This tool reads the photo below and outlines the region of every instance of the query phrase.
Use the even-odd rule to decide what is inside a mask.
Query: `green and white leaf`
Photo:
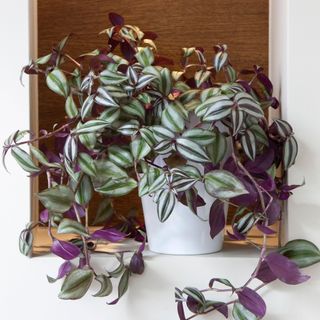
[[[106,87],[99,87],[97,91],[97,96],[96,94],[94,101],[98,104],[107,107],[113,107],[118,108],[119,106],[109,93]]]
[[[127,104],[122,107],[122,108],[126,113],[130,115],[135,116],[144,121],[145,117],[145,110],[143,106],[140,102],[139,100],[135,99],[133,100],[132,100]]]
[[[256,138],[254,134],[251,130],[246,130],[246,132],[241,136],[241,140],[240,140],[242,148],[249,159],[254,160],[256,156]]]
[[[206,146],[212,143],[215,139],[215,133],[212,131],[207,130],[199,128],[192,128],[194,129],[186,130],[182,135],[182,137],[186,138],[202,146]]]
[[[78,152],[78,146],[76,137],[69,135],[66,140],[64,147],[64,155],[67,160],[71,162],[72,162],[76,159]]]
[[[131,136],[135,135],[138,131],[140,127],[140,125],[138,121],[134,119],[131,120],[120,126],[117,130],[120,133],[127,136]]]
[[[142,75],[139,79],[137,83],[135,88],[137,89],[135,90],[140,90],[144,88],[148,85],[155,79],[157,78],[153,75]]]
[[[103,225],[110,219],[113,214],[114,210],[113,209],[112,200],[108,197],[109,198],[104,198],[100,203],[98,208],[97,211],[95,218],[93,222],[93,225]]]
[[[106,127],[110,127],[110,125],[109,121],[96,119],[98,120],[90,120],[86,122],[80,127],[76,128],[73,132],[73,133],[80,134],[86,134],[91,133],[98,132],[106,128]]]
[[[52,168],[59,168],[61,169],[62,167],[60,163],[50,163],[46,156],[42,151],[35,147],[31,145],[29,145],[31,153],[39,162],[47,167]]]
[[[127,76],[123,75],[122,73],[116,72],[111,71],[107,69],[105,69],[105,70],[101,72],[99,78],[102,84],[103,83],[105,85],[115,85],[120,84],[128,80]]]
[[[154,61],[154,55],[152,51],[149,47],[145,47],[143,48],[139,48],[139,51],[135,56],[139,63],[144,67],[146,67],[152,65]]]
[[[214,66],[218,73],[224,66],[225,66],[228,60],[228,56],[227,52],[223,51],[218,51],[220,52],[216,53],[214,60]]]
[[[154,137],[158,143],[164,140],[170,140],[175,138],[175,133],[172,131],[162,126],[156,126],[158,125],[151,127]]]
[[[39,169],[34,163],[30,155],[25,151],[21,148],[16,146],[11,149],[11,153],[21,168],[26,171],[30,173],[36,173],[40,171],[40,167]]]
[[[148,145],[146,141],[140,138],[137,138],[132,141],[130,145],[131,152],[133,156],[136,161],[140,160],[145,157],[150,153],[151,149],[149,145]]]
[[[298,145],[296,139],[293,137],[295,136],[291,136],[287,138],[284,144],[283,158],[284,168],[286,170],[292,166],[295,162],[298,152]]]
[[[205,188],[207,192],[211,195],[216,198],[227,199],[235,197],[240,195],[247,194],[248,192],[240,180],[230,172],[223,170],[214,170],[209,172],[204,176]]]
[[[61,70],[56,68],[47,75],[46,80],[47,85],[51,90],[59,95],[66,97],[68,96],[69,90],[68,82],[65,75]]]
[[[81,110],[81,117],[83,121],[86,117],[92,116],[91,115],[91,113],[94,102],[94,95],[89,95],[85,100],[82,105]]]
[[[168,219],[172,212],[174,208],[176,200],[174,193],[167,189],[162,189],[157,197],[156,196],[158,219],[159,217],[160,222],[164,222]]]
[[[159,88],[160,92],[167,96],[169,95],[172,89],[173,84],[170,70],[167,68],[163,68],[160,72],[160,83]]]
[[[196,72],[194,77],[197,88],[199,88],[204,82],[208,80],[211,74],[211,72],[206,70],[200,70]]]
[[[111,294],[113,288],[112,283],[109,277],[103,274],[101,274],[97,276],[96,275],[95,280],[99,282],[101,286],[100,287],[99,291],[92,296],[97,297],[105,297]]]
[[[167,182],[167,175],[164,173],[163,173],[159,176],[158,176],[150,186],[148,190],[149,195],[150,194],[155,192],[162,188]]]
[[[216,132],[215,141],[211,144],[207,146],[207,151],[210,158],[213,163],[216,164],[223,160],[227,152],[228,144],[227,139],[222,133],[218,132]]]
[[[81,205],[87,205],[90,201],[92,199],[93,193],[93,189],[91,180],[88,175],[84,175],[75,196],[75,201]],[[79,174],[77,174],[77,182],[79,178]]]
[[[309,241],[300,239],[290,241],[278,250],[279,253],[285,256],[297,264],[299,268],[303,268],[308,267],[319,262],[320,262],[320,251],[316,245]]]
[[[89,235],[84,226],[80,223],[74,220],[66,218],[64,218],[59,224],[57,231],[58,234],[76,234],[84,236],[89,236]]]
[[[171,103],[164,109],[162,113],[161,120],[162,125],[174,132],[180,132],[184,129],[185,123],[184,119],[181,113],[175,105],[176,104]]]
[[[131,178],[124,178],[122,179],[115,180],[111,180],[107,181],[104,185],[95,188],[96,191],[109,196],[116,197],[125,195],[129,193],[134,189],[137,187],[137,181]]]
[[[41,192],[37,194],[37,196],[46,209],[47,208],[50,212],[63,213],[69,210],[75,200],[73,191],[67,186],[63,185],[57,185],[57,186],[47,189],[46,189]]]
[[[232,106],[233,106],[233,101],[230,100],[228,96],[224,95],[219,95],[221,96],[214,96],[209,98],[195,109],[195,112],[198,117],[203,119],[203,121],[215,121],[220,120],[230,115]]]
[[[235,95],[234,100],[237,104],[240,110],[256,118],[262,118],[264,117],[264,113],[261,107],[259,102],[254,99],[250,94],[244,92],[240,92]]]
[[[120,108],[108,108],[108,109],[102,112],[99,117],[98,120],[102,120],[107,122],[110,124],[112,124],[119,119],[120,115]]]
[[[79,111],[78,110],[78,109],[72,95],[69,95],[66,100],[65,105],[65,109],[67,116],[71,119],[77,116]]]
[[[62,285],[61,290],[59,294],[59,299],[69,299],[73,300],[82,298],[88,290],[92,282],[94,277],[94,272],[90,269],[76,269],[71,272],[65,279]]]
[[[252,313],[239,303],[235,303],[233,307],[232,314],[234,320],[258,320],[258,318]]]
[[[116,146],[110,146],[108,149],[109,159],[115,163],[119,166],[124,168],[131,167],[133,164],[133,157],[129,150],[127,150],[127,148]]]
[[[205,150],[200,145],[189,139],[183,138],[178,138],[176,141],[176,149],[185,159],[196,162],[210,162],[210,160]]]
[[[139,131],[143,140],[145,140],[150,147],[154,146],[156,144],[156,140],[154,136],[153,132],[151,128],[144,127],[139,130]]]

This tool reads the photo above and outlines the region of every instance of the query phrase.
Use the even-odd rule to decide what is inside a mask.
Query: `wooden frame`
[[[38,6],[38,2],[43,0],[30,0],[29,3],[30,25],[30,57],[32,59],[38,56],[38,11],[37,13]],[[37,132],[39,128],[39,96],[38,94],[39,86],[37,78],[35,76],[31,77],[30,90],[30,126],[32,131]],[[50,240],[47,234],[47,228],[39,227],[34,232],[35,238],[33,252],[36,255],[48,252],[50,248]],[[39,190],[39,183],[38,179],[34,179],[31,183],[31,220],[35,221],[38,220],[39,210],[39,202],[33,195]],[[257,236],[257,232],[254,230],[251,235],[250,240],[256,243],[261,243],[261,237]],[[280,240],[278,236],[270,237],[269,242],[269,246],[277,246]],[[259,0],[259,6],[266,0]],[[105,251],[105,249],[100,246],[99,251]],[[243,246],[243,243],[239,244]]]

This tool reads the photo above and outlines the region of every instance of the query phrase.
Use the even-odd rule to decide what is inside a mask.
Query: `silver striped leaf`
[[[200,70],[195,73],[194,78],[197,88],[199,88],[204,82],[208,80],[211,74],[211,72],[206,70]]]
[[[11,153],[14,158],[22,169],[30,173],[36,173],[40,171],[40,168],[37,167],[32,160],[31,156],[25,151],[19,147],[14,147],[11,149]]]
[[[289,136],[291,137],[287,138],[284,144],[283,161],[284,165],[284,169],[286,170],[294,164],[298,153],[298,145],[296,140],[293,136]]]
[[[162,126],[154,126],[150,127],[157,142],[160,142],[164,140],[171,140],[175,138],[175,133],[168,129]]]
[[[44,153],[40,150],[37,148],[31,145],[29,145],[31,153],[34,157],[37,160],[42,164],[49,168],[58,168],[62,169],[62,165],[59,163],[53,162],[55,163],[50,163],[48,159]]]
[[[154,151],[158,154],[165,155],[169,153],[173,150],[172,141],[170,140],[163,140],[154,146]]]
[[[176,141],[176,149],[185,159],[196,162],[201,162],[199,163],[206,162],[211,162],[205,150],[198,144],[188,139],[184,138],[178,138]]]
[[[262,118],[264,117],[264,113],[261,107],[259,102],[255,100],[252,96],[247,93],[243,92],[240,92],[235,95],[234,100],[237,104],[240,110],[256,118]]]
[[[214,66],[217,72],[219,72],[226,64],[228,60],[228,56],[227,52],[223,51],[220,51],[215,55],[214,60]]]
[[[259,124],[255,124],[249,127],[250,131],[252,131],[256,138],[257,142],[258,142],[266,146],[269,146],[269,141],[266,133]]]
[[[152,184],[150,184],[148,191],[149,194],[153,193],[157,191],[163,187],[167,182],[167,175],[164,173],[162,173],[154,180]]]
[[[93,193],[93,188],[91,180],[87,175],[84,175],[81,181],[77,191],[75,195],[75,201],[81,205],[87,205],[90,201],[92,199]],[[75,184],[74,182],[74,186],[75,188]]]
[[[73,132],[73,133],[80,134],[89,133],[98,132],[102,130],[107,127],[110,127],[110,123],[108,121],[102,120],[98,120],[98,119],[96,120],[90,120],[86,122],[80,127],[76,128]]]
[[[215,139],[215,133],[212,131],[207,130],[199,128],[192,128],[194,129],[186,130],[182,135],[182,137],[186,138],[195,142],[202,146],[206,146],[212,143]]]
[[[91,95],[87,97],[83,103],[81,109],[81,117],[83,121],[86,117],[92,116],[91,115],[91,113],[94,102],[94,95]]]
[[[293,133],[293,130],[290,124],[287,122],[283,120],[277,119],[278,120],[274,120],[275,126],[276,124],[277,131],[280,136],[284,138],[287,138],[289,136]]]
[[[87,149],[92,150],[93,150],[96,144],[97,140],[96,134],[94,133],[89,133],[87,134],[83,134],[79,135],[79,139],[82,145],[83,144]],[[81,127],[80,125],[79,127]]]
[[[135,135],[138,131],[140,127],[140,123],[137,120],[133,119],[120,126],[117,130],[118,132],[122,134],[127,136],[131,136]]]
[[[65,111],[68,117],[71,119],[77,116],[78,114],[78,109],[75,103],[72,95],[69,95],[67,99],[66,98],[65,107]]]
[[[85,173],[90,176],[96,176],[97,170],[96,171],[95,161],[86,153],[82,152],[78,154],[78,163],[80,167],[81,170]]]
[[[139,51],[135,56],[138,62],[144,67],[150,66],[153,64],[154,60],[154,55],[152,51],[149,47],[145,47],[143,48],[139,48]]]
[[[144,127],[140,129],[139,132],[140,133],[142,138],[147,142],[150,147],[154,146],[156,143],[156,141],[153,132],[151,128]]]
[[[195,47],[185,48],[187,47],[183,48],[182,49],[183,53],[183,57],[185,58],[189,57],[195,52],[196,48]]]
[[[201,90],[200,97],[201,102],[203,103],[210,98],[216,96],[221,95],[221,89],[219,88],[206,88],[208,89]]]
[[[188,178],[180,176],[174,176],[171,186],[178,192],[182,192],[187,190],[191,188],[196,182],[198,181],[193,178]]]
[[[130,84],[133,85],[135,85],[138,81],[138,75],[134,68],[131,66],[130,65],[127,69],[127,70],[126,74]]]
[[[99,87],[97,91],[97,94],[94,99],[97,104],[107,107],[119,107],[118,103],[117,103],[109,93],[106,87]]]
[[[185,177],[189,177],[195,179],[199,179],[202,177],[201,173],[198,168],[195,167],[191,165],[184,165],[182,166],[177,167],[179,168],[175,168],[171,169],[171,172],[175,175],[179,175]]]
[[[56,68],[47,75],[46,80],[47,85],[51,90],[59,95],[66,97],[68,96],[69,91],[69,87],[67,79],[65,75],[61,70]]]
[[[220,132],[216,132],[216,134],[215,141],[211,144],[207,146],[207,151],[209,156],[211,160],[214,164],[218,164],[221,160],[223,160],[226,154],[228,146],[227,138],[221,133]]]
[[[183,293],[190,297],[202,306],[205,306],[206,302],[206,299],[202,292],[196,288],[191,287],[187,287],[183,289]]]
[[[180,132],[184,129],[185,125],[185,121],[181,113],[175,105],[171,103],[163,110],[161,118],[161,124],[167,128],[174,132]]]
[[[137,138],[133,140],[130,145],[131,152],[133,156],[136,161],[140,160],[145,157],[149,154],[151,150],[150,146],[146,143],[146,141],[141,138]]]
[[[120,84],[128,80],[127,76],[123,75],[122,73],[116,72],[111,71],[107,69],[106,69],[100,73],[99,78],[102,84],[109,85],[115,85]]]
[[[144,173],[139,182],[138,189],[138,193],[139,197],[141,197],[147,195],[149,190],[148,177],[148,172]]]
[[[235,176],[231,173],[227,171],[223,170],[214,170],[205,174],[204,178],[205,186],[206,191],[211,195],[216,198],[223,199],[227,199],[231,198],[248,193],[241,181]]]
[[[252,313],[248,310],[241,304],[237,302],[236,302],[233,307],[232,314],[234,320],[258,320],[258,319],[255,314]]]
[[[116,197],[125,195],[129,193],[134,189],[137,187],[137,181],[131,178],[124,178],[122,179],[111,179],[101,186],[95,188],[96,191],[105,195],[111,196],[112,197]]]
[[[135,90],[140,90],[144,88],[149,84],[155,79],[156,79],[156,77],[152,75],[142,75],[139,79],[135,87],[137,89]]]
[[[160,222],[165,222],[170,216],[174,208],[176,200],[174,193],[167,189],[163,189],[159,191],[159,193],[156,198],[157,206],[157,212]]]
[[[128,114],[132,116],[135,116],[144,121],[145,117],[145,111],[144,107],[140,102],[139,100],[135,99],[133,100],[132,100],[126,105],[122,106],[122,110],[126,112]]]
[[[112,124],[119,119],[120,115],[120,108],[108,108],[108,109],[102,112],[99,117],[98,120],[102,120],[107,122],[111,124]]]
[[[230,65],[227,65],[226,68],[226,70],[229,82],[234,83],[237,79],[237,73],[235,69]]]
[[[238,108],[233,108],[231,112],[231,116],[232,124],[233,134],[234,136],[238,133],[242,126],[244,120],[244,116],[243,111]]]
[[[203,119],[203,121],[215,121],[220,120],[228,116],[231,112],[231,108],[233,105],[233,101],[230,100],[228,96],[224,95],[219,95],[221,96],[214,96],[209,98],[195,109],[195,112],[198,117]]]
[[[169,95],[172,89],[173,84],[170,70],[167,68],[163,68],[160,72],[160,89],[159,87],[160,92],[167,96]]]
[[[256,156],[256,138],[254,134],[251,130],[246,130],[246,131],[241,137],[241,138],[240,142],[243,149],[243,150],[249,159],[254,160]]]
[[[116,146],[110,146],[108,149],[109,159],[121,167],[126,168],[131,167],[133,164],[133,157],[129,150],[126,149],[128,148]]]
[[[76,137],[69,135],[66,140],[64,147],[64,156],[68,161],[73,162],[74,162],[77,157],[78,151],[78,145]]]
[[[122,86],[114,85],[108,85],[104,87],[108,90],[108,93],[114,98],[120,99],[123,98],[127,98],[127,94],[126,93]]]

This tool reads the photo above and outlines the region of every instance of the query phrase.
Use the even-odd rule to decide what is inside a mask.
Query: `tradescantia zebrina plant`
[[[55,46],[49,54],[30,63],[22,70],[28,74],[35,74],[45,77],[48,88],[60,96],[68,118],[64,123],[55,125],[51,131],[41,130],[39,135],[28,131],[17,131],[5,141],[3,157],[10,151],[20,166],[34,178],[40,175],[47,176],[48,188],[36,194],[44,207],[39,221],[30,223],[20,235],[20,251],[28,256],[32,246],[32,229],[38,225],[47,225],[52,242],[51,252],[64,259],[56,279],[48,277],[49,282],[64,279],[59,297],[63,299],[79,299],[86,293],[93,281],[98,281],[102,287],[95,296],[108,296],[112,291],[112,278],[119,277],[118,298],[109,303],[114,304],[127,290],[129,277],[134,273],[140,274],[144,271],[143,252],[145,241],[140,227],[126,220],[110,229],[106,223],[112,214],[112,199],[127,194],[137,188],[140,196],[150,195],[157,204],[157,214],[162,223],[169,219],[176,202],[182,202],[197,216],[197,209],[205,204],[196,187],[196,183],[203,183],[207,193],[216,199],[211,207],[209,221],[212,239],[225,228],[224,205],[234,206],[236,211],[232,223],[232,231],[227,235],[233,240],[246,241],[248,232],[254,227],[260,230],[264,239],[259,258],[257,266],[246,283],[238,288],[225,278],[213,278],[206,289],[201,290],[191,287],[175,290],[179,318],[183,320],[212,312],[218,312],[228,318],[231,305],[233,319],[259,320],[266,314],[266,305],[257,291],[265,285],[277,279],[288,284],[298,284],[309,279],[298,270],[320,261],[320,252],[314,244],[305,240],[293,240],[275,252],[266,252],[267,237],[274,233],[272,226],[281,219],[281,202],[287,199],[298,185],[286,185],[286,171],[294,164],[298,149],[292,128],[285,120],[268,121],[266,117],[269,108],[279,108],[279,103],[272,93],[272,85],[260,66],[238,72],[232,66],[225,45],[214,46],[214,59],[208,62],[201,47],[183,48],[180,70],[172,70],[172,61],[159,55],[155,44],[156,34],[142,31],[136,26],[125,25],[122,16],[112,13],[108,16],[113,26],[101,32],[109,38],[105,47],[74,57],[70,56],[66,48],[68,36]],[[90,243],[94,240],[107,243],[121,241],[126,237],[140,238],[141,244],[133,254],[121,252],[113,254],[119,262],[119,268],[102,274],[97,274],[91,263]],[[94,222],[105,227],[92,230],[88,228],[88,208],[95,193],[101,194],[101,202]],[[208,300],[204,294],[209,291],[228,292],[235,297],[229,301]],[[78,235],[70,241],[61,240],[60,236],[66,234]],[[255,288],[249,288],[255,278],[263,283]],[[54,147],[48,148],[45,144],[46,139],[52,139]],[[159,157],[165,161],[164,167],[157,163]]]

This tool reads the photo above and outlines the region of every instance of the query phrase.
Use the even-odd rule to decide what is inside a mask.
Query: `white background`
[[[60,262],[57,258],[47,257],[28,259],[19,254],[17,243],[18,234],[29,218],[29,184],[24,174],[9,158],[8,165],[11,175],[0,168],[1,211],[0,248],[1,255],[0,272],[0,319],[6,319],[65,320],[73,317],[79,320],[91,319],[98,320],[147,320],[176,319],[173,291],[174,286],[182,287],[186,285],[205,287],[212,276],[227,277],[237,285],[247,278],[255,264],[256,258],[250,255],[246,258],[236,253],[226,255],[190,257],[154,256],[147,258],[146,273],[142,276],[133,278],[127,296],[116,306],[107,306],[103,298],[98,299],[88,296],[82,300],[73,302],[57,300],[58,285],[48,285],[45,274],[55,275]],[[271,73],[281,92],[283,104],[283,116],[291,122],[294,127],[300,146],[300,154],[295,167],[290,173],[290,182],[301,182],[304,176],[307,183],[305,187],[297,191],[289,204],[288,231],[289,238],[303,237],[313,241],[320,246],[319,220],[320,210],[320,149],[319,144],[320,128],[319,84],[319,58],[320,2],[316,0],[273,0],[271,14]],[[28,86],[22,88],[19,82],[19,74],[21,67],[28,62],[28,6],[26,0],[1,1],[0,20],[0,36],[1,40],[0,57],[0,91],[1,111],[0,140],[2,141],[17,128],[28,128],[29,119],[28,96]],[[312,281],[297,287],[274,283],[262,293],[268,305],[268,316],[264,319],[275,320],[316,319],[320,294],[320,266],[314,266],[304,271],[312,276]],[[106,263],[105,258],[97,256],[96,263],[103,267]]]

